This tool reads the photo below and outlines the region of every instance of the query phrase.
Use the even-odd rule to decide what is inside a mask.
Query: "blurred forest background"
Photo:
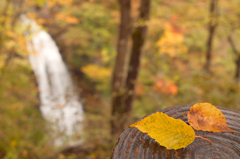
[[[0,149],[0,158],[7,159],[46,159],[50,158],[65,159],[81,158],[86,159],[105,159],[110,158],[112,149],[120,134],[130,124],[144,116],[157,110],[178,105],[206,102],[240,111],[240,87],[239,83],[240,77],[240,0],[118,0],[0,0]],[[63,59],[73,79],[75,88],[79,94],[80,100],[84,107],[84,128],[80,136],[75,140],[82,140],[82,144],[70,147],[66,145],[56,147],[49,134],[49,124],[41,115],[39,108],[40,102],[37,82],[28,59],[28,52],[24,35],[24,29],[19,20],[21,14],[26,14],[29,18],[33,19],[49,33],[57,44]]]

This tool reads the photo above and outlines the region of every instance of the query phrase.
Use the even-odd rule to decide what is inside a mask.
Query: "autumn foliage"
[[[172,57],[179,55],[177,54],[185,53],[187,52],[187,48],[184,44],[184,34],[179,30],[172,24],[166,22],[164,32],[161,38],[156,43],[159,48],[159,52],[163,54],[167,54],[171,56]]]
[[[211,144],[211,141],[200,136],[195,136],[195,132],[193,128],[197,130],[213,132],[235,132],[229,128],[226,122],[226,119],[220,110],[215,107],[209,103],[197,103],[191,107],[187,117],[189,122],[190,126],[183,121],[179,119],[175,119],[161,112],[154,113],[135,123],[128,127],[135,127],[144,133],[146,133],[157,142],[162,146],[164,146],[168,149],[172,149],[176,150],[181,148],[185,148],[195,140],[195,138],[200,138],[209,141]]]
[[[57,155],[57,159],[74,159],[78,158],[91,159],[102,159],[109,158],[113,145],[117,139],[110,136],[111,107],[111,79],[117,53],[116,48],[117,38],[119,33],[120,15],[120,8],[117,0],[20,0],[0,0],[0,122],[0,158],[8,159],[15,158],[32,159],[36,158],[43,159],[53,157],[66,147],[55,147],[52,139],[49,135],[49,124],[42,117],[38,107],[40,103],[38,85],[29,63],[25,39],[28,28],[21,25],[20,14],[26,14],[28,18],[35,20],[41,28],[49,33],[56,43],[75,85],[74,89],[79,96],[84,108],[86,117],[83,135],[76,136],[76,140],[83,138],[86,149],[82,151],[80,157],[73,153],[69,155]],[[138,20],[140,0],[132,0],[131,27],[147,25],[148,31],[142,51],[138,80],[129,82],[135,84],[135,97],[130,115],[126,116],[130,124],[148,114],[167,107],[204,101],[236,110],[240,110],[240,85],[234,74],[238,72],[238,56],[235,52],[239,52],[240,34],[239,20],[240,16],[239,4],[238,0],[219,1],[218,8],[219,12],[218,27],[215,31],[212,49],[212,56],[210,68],[211,73],[207,73],[202,69],[206,61],[205,56],[207,49],[206,45],[209,34],[208,25],[210,20],[209,15],[209,1],[200,1],[152,0],[150,19],[145,22]],[[188,113],[189,122],[195,131],[205,130],[217,133],[216,131],[232,131],[228,127],[223,115],[216,118],[216,114],[221,113],[211,106],[205,110],[194,106]],[[219,127],[211,124],[224,123]],[[234,43],[230,43],[228,39],[229,35]],[[58,108],[64,108],[61,104]]]
[[[168,80],[164,81],[165,80],[158,79],[156,84],[154,86],[154,90],[157,91],[161,91],[163,93],[167,94],[171,94],[175,96],[176,94],[177,96],[178,91],[178,87],[176,86],[172,80]]]

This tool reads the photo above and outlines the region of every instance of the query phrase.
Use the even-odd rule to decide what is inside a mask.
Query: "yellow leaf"
[[[165,114],[161,112],[157,112],[147,117],[142,120],[131,125],[128,127],[135,127],[139,129],[141,131],[148,134],[151,138],[155,139],[161,146],[165,146],[168,149],[174,149],[174,150],[186,147],[187,146],[192,143],[195,139],[195,133],[191,126],[187,125],[184,121],[170,117]]]
[[[214,132],[234,132],[233,130],[228,127],[225,116],[223,114],[220,110],[211,104],[209,103],[198,103],[194,105],[193,105],[188,113],[188,119],[189,123],[194,129],[198,130]]]

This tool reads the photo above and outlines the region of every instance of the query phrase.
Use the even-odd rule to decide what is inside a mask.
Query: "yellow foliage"
[[[73,16],[69,15],[65,15],[58,13],[54,16],[57,18],[66,22],[70,24],[77,24],[79,21],[79,19]]]
[[[27,51],[25,39],[23,35],[24,29],[26,29],[22,27],[22,25],[18,20],[14,19],[16,13],[11,3],[10,3],[8,8],[5,8],[6,10],[3,8],[0,8],[0,12],[5,12],[7,13],[0,17],[0,23],[3,24],[5,24],[0,27],[1,36],[0,45],[2,46],[0,49],[0,55],[1,53],[0,62],[0,69],[2,69],[3,68],[5,64],[4,63],[6,59],[11,60],[12,60],[16,57],[12,55],[18,55],[18,57],[26,57],[27,55]],[[31,13],[30,12],[28,16],[35,17],[33,16],[37,16],[35,14]]]
[[[15,110],[23,110],[24,106],[20,103],[13,103],[15,104],[11,105],[11,109],[12,108]]]
[[[5,46],[6,46],[7,49],[10,49],[15,46],[16,42],[12,40],[11,40],[7,42]]]
[[[109,57],[108,53],[106,49],[102,49],[101,51],[101,55],[102,61],[106,63],[109,62],[110,58],[110,55]]]
[[[16,36],[17,35],[13,32],[8,30],[7,32],[6,30],[6,35],[11,38],[15,38]]]
[[[110,70],[106,68],[102,68],[96,65],[90,65],[92,64],[88,65],[84,67],[81,68],[81,69],[88,77],[97,82],[103,82],[108,81],[105,79],[108,79],[110,77],[111,73],[111,71]]]
[[[161,112],[157,112],[145,118],[140,121],[129,126],[130,127],[135,127],[139,129],[141,131],[148,134],[151,138],[155,139],[161,146],[165,146],[168,149],[178,149],[183,148],[187,146],[192,143],[195,139],[195,133],[191,126],[187,125],[184,121],[170,117],[165,114]]]
[[[61,154],[57,156],[59,157],[56,159],[66,159],[66,156]]]
[[[12,140],[10,143],[11,147],[15,147],[17,143],[16,140]]]
[[[157,41],[157,45],[159,48],[159,52],[163,54],[168,54],[172,57],[176,56],[177,54],[187,52],[187,47],[183,44],[184,38],[183,34],[182,33],[175,30],[174,29],[172,25],[168,23],[166,23],[165,26],[165,28],[163,36]]]
[[[90,154],[91,159],[96,159],[97,158],[96,154],[92,153],[94,154]]]
[[[5,64],[5,60],[7,59],[7,55],[5,54],[0,54],[0,74],[1,72],[2,67],[3,68]]]

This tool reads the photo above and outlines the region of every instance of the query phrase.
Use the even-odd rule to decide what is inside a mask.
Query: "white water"
[[[40,93],[40,99],[41,103],[40,108],[42,114],[45,119],[52,123],[55,131],[60,132],[64,132],[65,135],[70,136],[77,132],[80,132],[82,128],[81,123],[83,120],[83,109],[82,104],[78,101],[78,97],[74,91],[72,81],[67,69],[63,61],[58,48],[56,44],[49,34],[45,31],[40,28],[35,21],[29,19],[23,16],[22,18],[24,23],[30,26],[30,28],[27,34],[31,36],[30,40],[27,41],[27,47],[30,53],[29,58],[31,64],[34,72],[37,78],[38,85]],[[63,141],[59,138],[56,142],[56,145],[61,145]]]

